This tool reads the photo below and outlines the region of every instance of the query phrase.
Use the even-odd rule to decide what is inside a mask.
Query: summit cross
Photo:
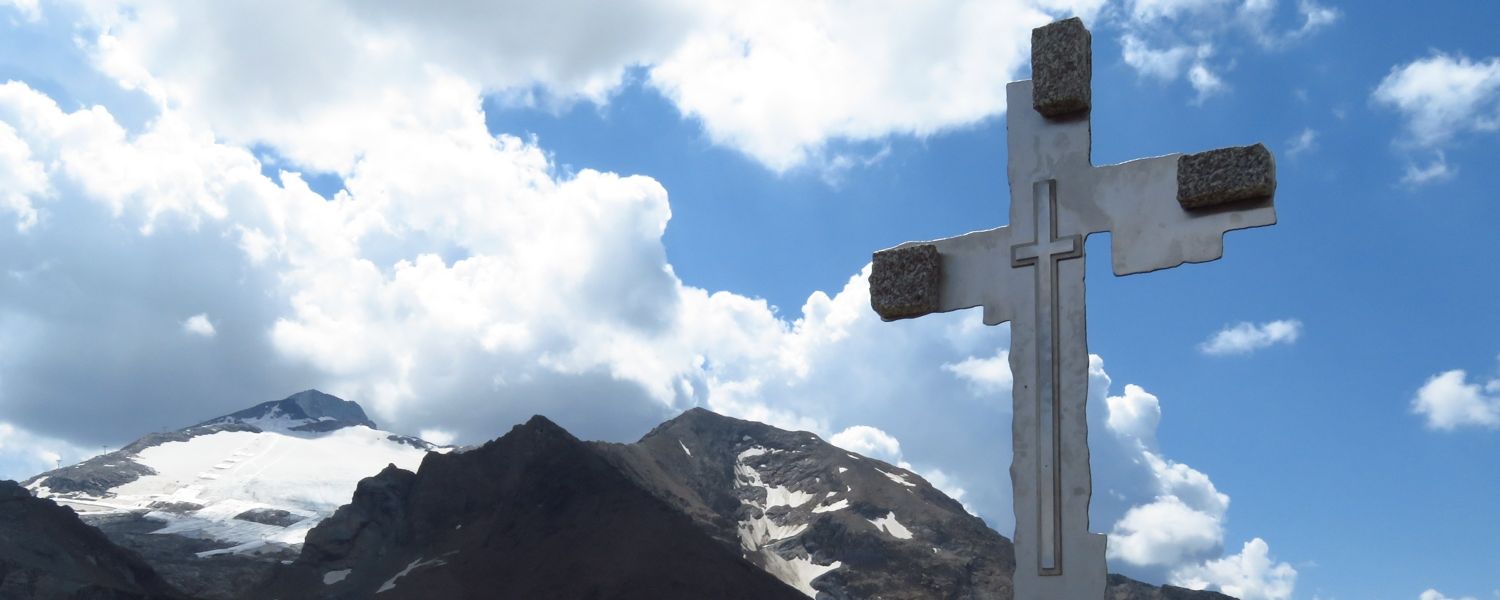
[[[1015,599],[1103,599],[1106,575],[1106,536],[1087,530],[1091,486],[1086,414],[1088,365],[1086,334],[1084,240],[1092,233],[1110,232],[1113,272],[1119,276],[1220,259],[1226,231],[1274,224],[1275,161],[1264,145],[1226,148],[1188,155],[1176,154],[1099,167],[1091,163],[1091,35],[1076,17],[1032,30],[1032,80],[1007,84],[1010,225],[939,240],[907,243],[874,253],[870,284],[872,308],[886,321],[982,306],[986,325],[1011,322],[1010,367],[1013,375],[1012,476],[1016,525]]]

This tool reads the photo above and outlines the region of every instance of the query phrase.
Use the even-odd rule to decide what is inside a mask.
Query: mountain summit
[[[534,417],[498,439],[462,453],[428,455],[415,473],[392,467],[360,483],[351,502],[311,531],[299,559],[279,569],[267,588],[253,595],[284,598],[589,598],[624,600],[711,598],[727,600],[793,600],[802,596],[709,537],[690,519],[623,476],[591,447],[543,417]]]
[[[379,429],[357,403],[341,399],[314,389],[308,389],[278,401],[270,401],[205,422],[199,425],[208,425],[228,423],[243,423],[257,426],[263,429],[283,427],[293,431],[325,431],[352,426],[363,426],[373,429]]]
[[[163,577],[187,593],[203,598],[229,598],[263,578],[275,561],[295,558],[308,531],[348,501],[358,482],[391,464],[413,469],[429,451],[448,451],[419,439],[378,430],[358,404],[309,389],[280,400],[266,402],[175,431],[148,434],[119,450],[34,477],[23,484],[35,495],[74,509],[86,523],[96,526],[118,544],[143,556]]]

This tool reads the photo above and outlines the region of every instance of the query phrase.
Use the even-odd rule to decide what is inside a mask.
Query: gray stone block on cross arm
[[[922,316],[939,311],[939,287],[941,280],[941,260],[936,246],[929,244],[918,244],[879,251],[873,254],[872,272],[869,279],[872,308],[886,321]]]
[[[1274,158],[1264,145],[1256,144],[1251,146],[1231,147],[1180,156],[1178,163],[1178,202],[1185,210],[1200,210],[1250,200],[1263,200],[1273,197],[1276,186]]]
[[[1080,19],[1075,17],[1034,29],[1032,33],[1032,63],[1034,88],[1033,108],[1047,118],[1065,117],[1091,108],[1091,35]]]

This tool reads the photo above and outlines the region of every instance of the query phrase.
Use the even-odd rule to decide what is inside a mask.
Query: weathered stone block
[[[1044,117],[1053,118],[1065,117],[1091,108],[1091,34],[1077,17],[1051,23],[1032,31],[1033,106]]]
[[[937,247],[928,243],[874,252],[872,271],[869,279],[872,308],[886,321],[920,316],[938,311],[939,286],[941,279],[941,262]]]
[[[1185,210],[1201,210],[1248,200],[1261,200],[1273,197],[1276,186],[1274,157],[1262,143],[1249,146],[1225,148],[1181,156],[1178,161],[1178,201]]]

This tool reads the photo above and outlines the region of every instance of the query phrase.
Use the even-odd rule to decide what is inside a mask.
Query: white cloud
[[[1187,66],[1197,59],[1206,58],[1212,54],[1212,47],[1207,45],[1194,46],[1180,45],[1164,49],[1151,48],[1143,39],[1131,34],[1126,34],[1122,39],[1122,54],[1124,61],[1143,75],[1166,81],[1171,81],[1181,76]]]
[[[1296,342],[1302,332],[1302,323],[1295,319],[1269,321],[1259,324],[1244,322],[1225,327],[1199,346],[1201,352],[1211,355],[1245,354],[1277,344],[1291,344]]]
[[[14,214],[16,229],[25,231],[38,223],[40,213],[33,201],[49,194],[51,189],[43,165],[32,159],[29,146],[18,136],[14,128],[0,121],[0,210]]]
[[[4,6],[8,5],[15,10],[26,20],[30,22],[35,22],[40,20],[42,16],[39,0],[0,0],[0,6]]]
[[[1431,429],[1449,431],[1462,427],[1500,428],[1500,378],[1491,379],[1482,386],[1477,381],[1471,383],[1464,370],[1450,370],[1432,377],[1419,389],[1411,404],[1412,412],[1425,417],[1425,426]]]
[[[1109,429],[1119,435],[1131,437],[1141,442],[1146,449],[1154,449],[1155,435],[1161,416],[1161,411],[1158,398],[1135,384],[1126,384],[1123,396],[1110,396],[1106,398]]]
[[[847,428],[833,435],[829,441],[836,446],[862,455],[869,456],[892,462],[899,461],[902,455],[899,441],[885,432],[877,428],[864,425],[856,425]]]
[[[1013,382],[1013,378],[1009,362],[1009,351],[1001,348],[995,356],[982,358],[972,356],[956,363],[948,363],[941,365],[944,370],[952,373],[967,383],[974,395],[988,399],[998,398],[1008,404]]]
[[[1205,65],[1200,63],[1192,66],[1188,72],[1188,80],[1197,93],[1195,102],[1201,103],[1209,97],[1223,92],[1227,87],[1223,80]]]
[[[1415,163],[1408,164],[1401,180],[1403,184],[1414,187],[1426,184],[1451,180],[1458,174],[1458,168],[1450,166],[1443,152],[1437,151],[1430,162],[1425,166],[1419,166]]]
[[[103,106],[68,111],[21,82],[0,85],[0,122],[15,133],[7,164],[37,165],[44,178],[27,193],[37,221],[26,229],[0,228],[0,267],[25,276],[0,279],[0,392],[9,422],[85,444],[179,425],[314,386],[359,402],[389,430],[449,433],[460,444],[490,439],[534,413],[546,414],[585,439],[628,439],[692,405],[826,436],[868,426],[866,443],[981,511],[1002,532],[1012,526],[1009,481],[994,468],[1009,461],[1008,406],[957,402],[979,384],[1004,386],[1008,329],[979,326],[975,311],[884,324],[869,308],[868,265],[837,290],[811,292],[797,315],[784,317],[760,299],[694,287],[675,276],[661,241],[672,214],[666,189],[649,177],[557,168],[538,143],[487,131],[480,94],[541,86],[551,95],[599,101],[617,87],[620,59],[585,55],[474,66],[448,56],[429,34],[447,25],[337,18],[329,36],[287,29],[260,4],[226,16],[189,7],[170,22],[171,5],[148,4],[141,11],[100,12],[106,28],[93,49],[104,69],[163,98],[160,114],[136,132],[127,132]],[[787,31],[757,20],[817,5],[757,4],[743,13],[709,15],[736,21],[731,36],[751,37],[751,59],[678,49],[698,29],[678,38],[614,40],[668,65],[675,54],[756,72],[821,38],[875,54],[856,58],[872,72],[949,60],[954,74],[934,72],[928,84],[967,80],[982,88],[879,97],[890,74],[856,82],[823,73],[856,59],[839,55],[792,74],[868,101],[848,120],[826,121],[847,98],[829,92],[829,106],[810,107],[792,143],[756,141],[750,124],[782,114],[717,108],[715,94],[785,94],[745,101],[771,109],[814,92],[798,89],[707,88],[700,119],[773,167],[833,138],[919,132],[972,118],[1003,86],[1008,70],[1024,61],[1023,35],[1040,16],[1008,4],[965,5],[959,16],[926,7],[913,8],[937,23],[941,47],[909,48],[917,33],[893,36],[892,54],[840,19],[847,6],[829,5],[830,16],[799,20],[812,30]],[[1108,402],[1109,379],[1097,359],[1090,370],[1090,421],[1099,473],[1093,517],[1138,537],[1140,568],[1166,569],[1217,558],[1227,499],[1205,475],[1156,451],[1157,398],[1136,387]],[[346,187],[325,200],[289,168],[270,180],[245,142],[268,142],[296,163],[340,170]],[[1195,527],[1161,539],[1149,514],[1171,504],[1204,516]],[[214,314],[214,345],[184,338],[182,315]],[[288,41],[257,63],[263,45],[236,36],[274,32]],[[868,23],[889,28],[922,20],[891,10]],[[261,83],[251,88],[213,86],[229,74]],[[537,27],[541,34],[576,40],[584,34]],[[339,4],[291,7],[343,15]],[[65,378],[80,364],[92,365],[91,378]],[[306,53],[311,39],[329,47]]]
[[[1115,524],[1109,535],[1109,558],[1140,566],[1174,566],[1206,554],[1215,553],[1222,548],[1223,538],[1222,515],[1214,515],[1188,506],[1175,496],[1166,496],[1146,504],[1134,506]]]
[[[1295,157],[1316,148],[1317,144],[1317,131],[1311,128],[1305,128],[1302,132],[1290,139],[1287,143],[1288,148],[1287,151],[1288,156]]]
[[[744,3],[707,3],[682,0],[632,0],[600,6],[589,2],[457,2],[436,7],[395,2],[265,2],[227,8],[176,0],[110,0],[86,4],[99,35],[89,43],[100,67],[126,86],[144,90],[164,105],[192,116],[235,143],[267,143],[298,164],[346,173],[368,144],[413,128],[453,127],[452,102],[486,92],[511,103],[553,105],[577,101],[604,103],[630,79],[630,69],[643,69],[646,84],[664,94],[685,116],[700,120],[710,139],[741,151],[777,172],[809,164],[837,172],[842,154],[826,152],[826,142],[875,140],[892,135],[925,136],[1003,112],[1005,83],[1019,75],[1027,61],[1030,30],[1065,12],[1080,12],[1091,19],[1101,1],[969,0],[893,4],[876,11],[857,1],[814,3],[786,0]]]
[[[417,436],[421,439],[442,446],[452,445],[456,438],[452,432],[434,428],[422,429]]]
[[[1229,496],[1219,491],[1207,474],[1163,455],[1158,448],[1156,433],[1162,414],[1159,398],[1136,385],[1126,385],[1122,396],[1109,396],[1110,379],[1097,355],[1090,362],[1090,431],[1104,431],[1110,435],[1090,436],[1091,461],[1094,466],[1094,494],[1091,509],[1091,521],[1113,522],[1107,543],[1111,569],[1149,581],[1167,581],[1197,589],[1214,588],[1239,597],[1287,598],[1297,571],[1285,563],[1269,565],[1264,542],[1257,538],[1239,555],[1223,556],[1224,526],[1230,502]]]
[[[1121,39],[1123,60],[1142,75],[1165,82],[1170,82],[1185,77],[1196,93],[1194,103],[1200,103],[1209,97],[1224,92],[1228,86],[1209,66],[1209,60],[1213,57],[1214,49],[1210,43],[1180,44],[1164,48],[1155,48],[1135,34],[1127,33]]]
[[[95,455],[98,451],[89,451],[65,441],[33,433],[8,422],[0,421],[0,480],[23,480],[37,473],[54,468],[60,464],[70,464]]]
[[[1405,119],[1406,136],[1402,142],[1419,147],[1439,147],[1462,133],[1493,131],[1500,127],[1500,58],[1494,57],[1478,62],[1463,56],[1438,52],[1428,57],[1393,67],[1371,96],[1376,103],[1398,110]]]
[[[1134,21],[1146,22],[1164,19],[1178,18],[1193,13],[1203,13],[1227,4],[1228,0],[1133,0],[1128,3],[1130,16]]]
[[[1285,600],[1291,597],[1298,572],[1286,562],[1276,562],[1270,557],[1268,545],[1261,538],[1255,538],[1245,543],[1240,553],[1194,566],[1181,568],[1173,572],[1170,580],[1173,584],[1197,590],[1213,587],[1226,594],[1242,600]]]
[[[1297,15],[1301,22],[1297,29],[1277,30],[1272,24],[1278,4],[1277,0],[1245,0],[1239,10],[1239,16],[1255,39],[1264,46],[1270,48],[1279,48],[1309,36],[1337,22],[1342,15],[1337,9],[1319,4],[1311,0],[1299,0],[1297,4]]]
[[[1298,1],[1295,12],[1300,25],[1290,30],[1276,25],[1278,15],[1284,12],[1278,0],[1133,0],[1126,3],[1120,39],[1124,61],[1143,76],[1167,83],[1183,79],[1194,89],[1193,104],[1201,104],[1211,97],[1228,92],[1231,87],[1223,75],[1234,66],[1235,37],[1250,37],[1265,51],[1275,51],[1314,34],[1337,21],[1340,12],[1308,0]],[[1217,47],[1229,48],[1230,56],[1222,59],[1214,56]]]
[[[211,338],[215,336],[216,330],[213,324],[208,318],[207,313],[200,313],[190,317],[182,322],[183,331],[190,334],[207,338]]]
[[[923,136],[999,113],[1004,109],[1004,86],[1027,62],[1030,30],[1051,20],[1031,3],[1017,0],[977,0],[891,4],[876,10],[861,2],[810,3],[791,0],[715,5],[707,25],[651,69],[650,81],[688,115],[700,119],[712,140],[740,149],[778,172],[818,157],[825,139],[867,140],[895,134]]]

